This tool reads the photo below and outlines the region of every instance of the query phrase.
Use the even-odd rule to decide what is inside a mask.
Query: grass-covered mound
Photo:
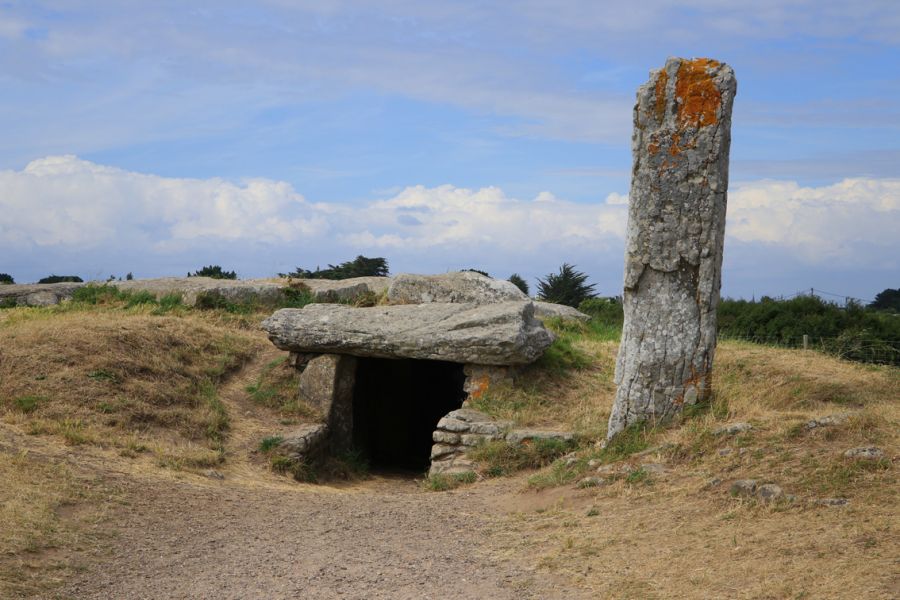
[[[23,309],[10,312],[0,324],[0,345],[3,349],[0,364],[0,412],[4,421],[18,425],[29,433],[59,435],[72,445],[89,444],[119,448],[125,453],[153,451],[164,461],[184,461],[201,466],[217,463],[229,418],[217,394],[217,386],[257,350],[261,341],[235,328],[218,326],[197,318],[165,316],[111,310],[59,311]]]

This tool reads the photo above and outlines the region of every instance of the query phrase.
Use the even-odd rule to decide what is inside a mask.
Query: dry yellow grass
[[[6,318],[0,325],[0,414],[5,422],[13,424],[30,433],[59,435],[71,445],[88,444],[117,447],[128,455],[154,449],[162,461],[196,463],[198,467],[216,460],[216,442],[227,426],[227,416],[216,398],[216,385],[253,355],[265,342],[238,329],[216,326],[196,317],[153,316],[114,310],[92,310],[84,311],[24,311]]]
[[[895,598],[900,596],[898,510],[898,484],[893,461],[900,453],[900,369],[850,363],[811,351],[777,349],[729,341],[719,346],[715,367],[713,405],[647,434],[647,444],[661,449],[625,461],[634,469],[647,462],[665,464],[667,474],[618,479],[605,486],[579,490],[572,485],[577,478],[592,474],[583,461],[599,452],[591,447],[581,451],[582,460],[566,478],[560,464],[536,477],[543,485],[556,481],[559,486],[503,499],[513,516],[493,533],[513,555],[524,548],[539,555],[535,565],[578,581],[602,598]],[[585,430],[582,423],[593,423],[594,431],[604,430],[615,389],[610,383],[616,344],[583,340],[575,344],[594,358],[592,367],[536,381],[537,391],[507,391],[500,409],[531,422]],[[769,504],[729,495],[730,481],[750,478],[780,485],[795,501]],[[842,453],[850,447],[877,445],[888,457],[879,461],[848,460]],[[713,435],[715,428],[732,422],[750,422],[755,429],[737,436]],[[842,424],[806,429],[809,419],[845,413],[850,417]],[[816,500],[836,497],[849,499],[845,507],[820,506]],[[549,392],[541,402],[529,401]]]
[[[0,552],[0,598],[22,597],[40,592],[57,585],[69,571],[69,551],[90,540],[91,536],[82,517],[92,518],[75,512],[73,506],[96,498],[98,490],[75,476],[67,465],[26,452],[0,446]]]

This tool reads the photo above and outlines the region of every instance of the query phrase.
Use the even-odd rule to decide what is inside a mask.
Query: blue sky
[[[139,277],[176,275],[216,262],[249,278],[346,260],[358,254],[387,257],[393,271],[436,272],[475,266],[503,278],[516,271],[533,281],[567,261],[590,274],[602,294],[619,294],[630,165],[631,112],[636,88],[670,56],[708,56],[730,63],[740,83],[735,104],[723,295],[789,294],[809,286],[864,298],[900,283],[900,7],[896,1],[760,0],[754,3],[701,0],[678,2],[521,1],[516,3],[391,1],[138,2],[93,0],[0,2],[0,253],[0,270],[28,282],[55,271],[95,278],[132,271]]]

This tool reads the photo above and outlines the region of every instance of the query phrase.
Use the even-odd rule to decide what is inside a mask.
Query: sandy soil
[[[351,488],[339,489],[297,485],[294,489],[229,484],[227,480],[220,482],[185,481],[134,490],[115,517],[116,539],[91,557],[87,570],[63,588],[63,598],[397,598],[577,598],[581,595],[544,574],[537,577],[522,565],[491,559],[490,540],[482,537],[499,510],[483,497],[469,492],[424,493],[409,479],[379,478]]]

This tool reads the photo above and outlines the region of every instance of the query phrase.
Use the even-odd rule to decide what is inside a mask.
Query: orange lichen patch
[[[648,152],[652,155],[655,155],[659,150],[659,144],[655,142],[652,142],[648,144],[647,148]]]
[[[665,96],[668,79],[667,73],[663,68],[658,76],[655,88],[655,113],[657,122],[661,123],[664,117],[666,100]]]
[[[676,133],[674,135],[673,133],[670,147],[669,152],[671,156],[676,156],[681,153],[681,148],[679,147],[680,141],[680,134]]]
[[[471,399],[475,399],[476,400],[482,398],[490,386],[490,378],[487,374],[474,379],[469,395]]]
[[[678,69],[675,93],[676,97],[679,101],[677,111],[678,123],[680,127],[690,126],[701,127],[712,125],[717,122],[717,112],[721,103],[721,94],[717,88],[708,70],[719,66],[719,62],[709,59],[701,58],[682,62]]]

